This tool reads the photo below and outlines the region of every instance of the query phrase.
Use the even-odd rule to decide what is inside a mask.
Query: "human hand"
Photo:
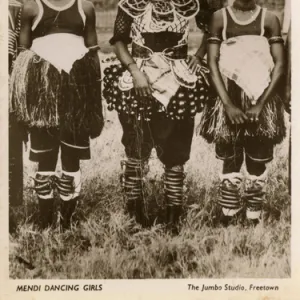
[[[133,82],[135,90],[137,95],[143,97],[148,97],[152,96],[153,89],[145,73],[139,70],[134,70],[136,71],[131,72],[133,78]]]
[[[253,106],[246,111],[246,115],[247,115],[249,120],[251,121],[249,122],[257,122],[259,119],[259,117],[263,107],[261,104],[257,104]]]
[[[242,110],[232,104],[225,106],[225,108],[226,112],[232,124],[242,124],[249,119],[248,118],[242,111]]]

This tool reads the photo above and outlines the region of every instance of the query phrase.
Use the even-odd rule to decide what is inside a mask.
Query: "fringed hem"
[[[193,118],[195,115],[203,110],[204,104],[208,99],[209,88],[204,80],[200,75],[195,88],[190,89],[181,86],[176,93],[171,99],[168,105],[167,109],[157,100],[153,97],[147,97],[140,99],[136,95],[134,89],[126,91],[121,91],[118,86],[119,78],[126,69],[120,65],[112,65],[105,69],[104,85],[103,95],[107,101],[109,110],[115,110],[119,113],[124,113],[130,115],[142,116],[147,119],[151,119],[151,115],[155,112],[165,113],[172,119],[181,120],[187,118]]]
[[[260,115],[258,123],[252,123],[241,125],[231,125],[222,102],[219,98],[210,99],[211,102],[204,107],[203,114],[198,129],[199,134],[210,143],[231,143],[236,142],[241,134],[244,136],[255,137],[259,140],[263,141],[267,141],[275,145],[281,143],[286,135],[286,128],[284,120],[284,110],[280,96],[274,96],[264,107]],[[247,107],[251,106],[250,99]]]
[[[15,114],[18,120],[25,123],[30,127],[48,128],[55,127],[66,128],[71,132],[77,131],[82,129],[89,132],[96,129],[91,127],[97,126],[97,131],[99,135],[103,126],[103,116],[101,98],[100,72],[97,54],[88,53],[85,57],[75,62],[70,73],[60,72],[53,66],[30,50],[25,50],[16,59],[10,82],[10,108]]]

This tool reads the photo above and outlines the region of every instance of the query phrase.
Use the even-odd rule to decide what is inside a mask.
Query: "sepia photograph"
[[[206,279],[290,279],[292,275],[291,250],[292,181],[291,88],[291,0],[8,0],[8,46],[9,79],[8,90],[9,206],[7,210],[9,245],[9,276],[10,280],[37,279]],[[223,290],[275,291],[279,286],[254,283],[246,287],[236,284],[225,284]],[[34,280],[30,286],[22,286],[20,291],[35,291]],[[215,290],[216,286],[199,285],[200,290]],[[62,288],[49,285],[49,291]],[[92,287],[96,291],[102,289],[101,285]]]

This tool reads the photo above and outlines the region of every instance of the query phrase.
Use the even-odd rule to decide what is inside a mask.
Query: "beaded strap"
[[[222,40],[220,38],[216,37],[211,37],[207,39],[207,42],[210,44],[221,44],[222,42]]]
[[[274,36],[272,37],[268,40],[270,45],[272,44],[279,43],[283,44],[284,42],[283,38],[280,36]]]
[[[96,51],[100,50],[100,46],[98,45],[93,45],[95,46],[88,47],[89,51]]]
[[[164,57],[170,60],[177,60],[186,59],[187,57],[188,52],[188,48],[187,44],[183,44],[181,45],[180,45],[164,49],[162,53],[163,53]],[[154,52],[149,48],[145,46],[137,44],[138,43],[133,42],[132,45],[132,54],[134,58],[142,58],[140,59],[146,60],[150,59]]]

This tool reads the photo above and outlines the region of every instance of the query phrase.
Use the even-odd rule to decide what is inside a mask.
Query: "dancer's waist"
[[[161,49],[158,52],[158,47],[155,47],[151,48],[146,45],[141,45],[134,42],[133,41],[132,48],[132,54],[134,58],[139,58],[145,60],[149,60],[154,54],[155,53],[161,53],[166,59],[171,60],[179,60],[186,59],[188,54],[188,48],[187,44],[178,45]]]

